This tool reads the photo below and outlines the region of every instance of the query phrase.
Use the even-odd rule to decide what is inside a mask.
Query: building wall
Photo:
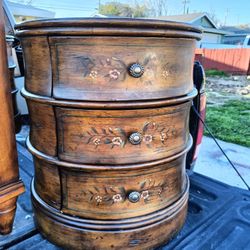
[[[197,42],[197,46],[195,47],[200,48],[205,46],[201,44],[204,44],[208,43],[210,44],[221,43],[222,39],[223,36],[219,34],[210,33],[204,32],[202,36],[202,39],[201,40]]]
[[[215,28],[213,24],[204,16],[205,17],[200,18],[191,24],[193,24],[197,26],[201,26],[207,28]]]
[[[203,34],[202,41],[202,42],[211,43],[221,43],[222,37],[223,36],[219,34],[209,33],[204,32]]]

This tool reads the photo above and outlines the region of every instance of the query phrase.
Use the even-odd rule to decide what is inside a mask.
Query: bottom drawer
[[[34,186],[36,192],[44,202],[66,214],[79,217],[93,219],[125,219],[149,214],[165,208],[177,201],[182,195],[187,186],[185,175],[185,165],[186,153],[190,147],[191,141],[184,151],[172,157],[158,161],[154,161],[143,164],[112,166],[104,165],[106,166],[83,165],[60,161],[56,158],[48,156],[39,152],[27,140],[27,146],[34,156],[35,170]]]
[[[62,191],[63,195],[62,204],[62,211],[66,214],[95,219],[115,219],[128,218],[147,214],[163,208],[175,202],[182,194],[186,186],[185,169],[185,157],[182,156],[176,160],[157,166],[153,166],[146,169],[133,170],[91,171],[75,171],[70,169],[62,168],[61,171]]]
[[[187,184],[182,196],[175,202],[171,205],[165,208],[144,216],[134,217],[129,219],[109,220],[97,220],[75,217],[64,214],[48,205],[37,195],[32,182],[31,189],[32,200],[35,216],[36,224],[40,232],[52,242],[66,249],[97,249],[108,250],[112,249],[120,250],[124,249],[143,250],[155,249],[168,241],[176,235],[184,223],[187,211],[187,206],[189,186],[188,177],[187,180]]]

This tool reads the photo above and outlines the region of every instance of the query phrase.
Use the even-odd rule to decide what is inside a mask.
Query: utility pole
[[[183,14],[186,14],[186,5],[191,2],[188,0],[184,0],[182,1],[184,9],[183,10]]]
[[[226,26],[227,20],[229,13],[229,9],[227,7],[226,12],[224,23],[224,26]]]
[[[99,0],[98,5],[98,13],[100,13],[101,0]]]

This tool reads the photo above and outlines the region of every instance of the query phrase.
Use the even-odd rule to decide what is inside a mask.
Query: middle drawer
[[[78,163],[95,164],[125,164],[146,162],[164,158],[175,154],[183,150],[186,146],[189,134],[188,129],[188,122],[190,102],[186,102],[178,105],[159,108],[124,110],[95,110],[75,109],[59,107],[56,108],[56,118],[58,133],[58,158],[62,160]]]

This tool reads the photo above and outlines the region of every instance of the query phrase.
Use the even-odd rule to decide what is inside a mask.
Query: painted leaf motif
[[[126,132],[121,128],[116,128],[116,129],[120,134],[121,135],[126,138]]]
[[[150,125],[150,122],[149,122],[145,124],[143,128],[143,133],[145,133],[148,129]]]
[[[107,135],[107,133],[105,129],[103,128],[102,127],[102,131],[104,135]]]
[[[109,144],[113,142],[108,138],[106,138],[104,142],[105,144]]]
[[[86,143],[87,144],[89,144],[91,142],[92,138],[93,137],[89,137]]]
[[[146,185],[146,181],[144,181],[143,183],[142,181],[140,188],[143,189]]]
[[[94,133],[98,134],[97,130],[93,127],[91,127],[91,129]]]
[[[113,130],[110,128],[108,128],[109,132],[112,134],[114,134]]]

